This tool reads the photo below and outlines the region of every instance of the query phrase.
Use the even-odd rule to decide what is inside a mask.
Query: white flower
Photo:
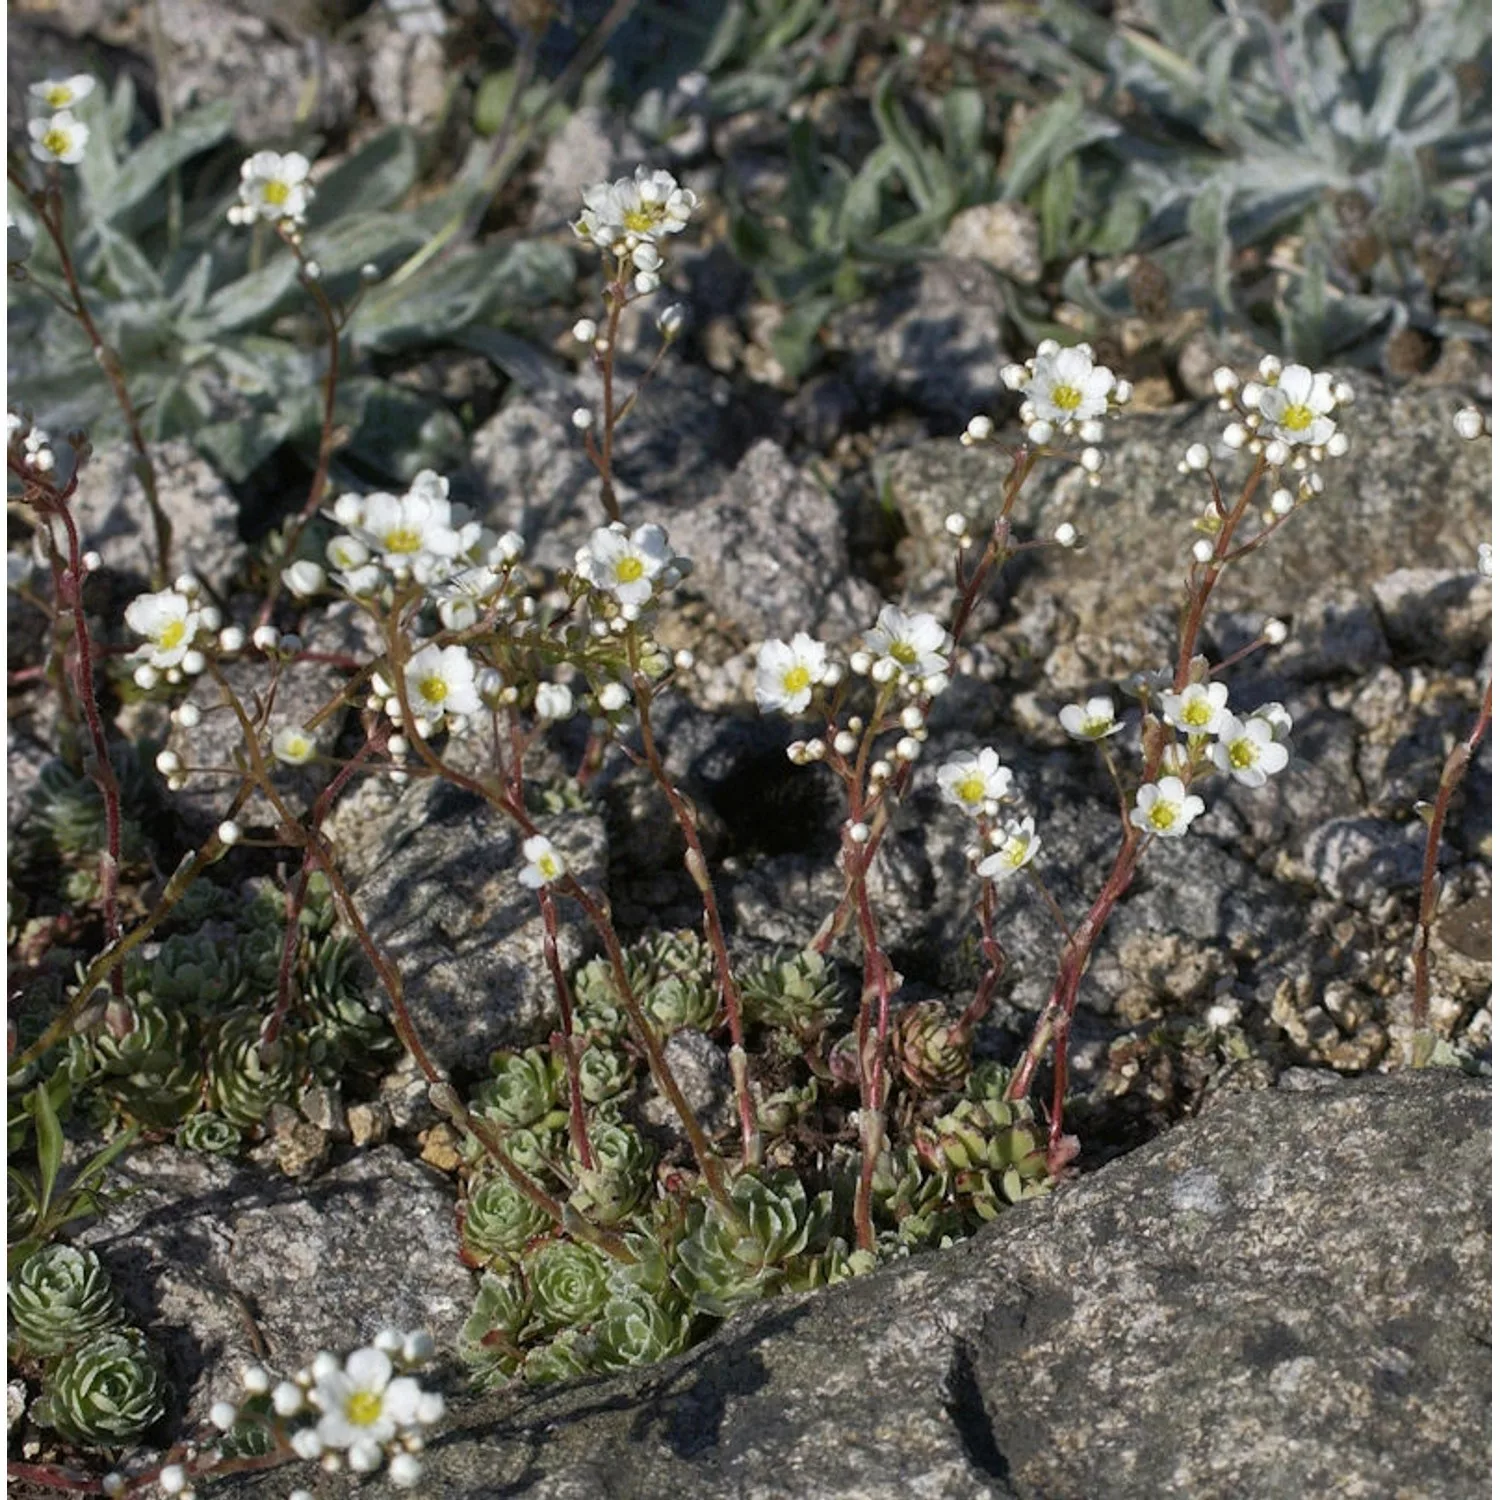
[[[446,572],[464,549],[465,538],[455,523],[454,509],[446,497],[446,482],[424,470],[402,498],[380,492],[366,496],[357,508],[357,519],[348,523],[350,536],[379,556],[382,563],[398,576],[420,573],[429,579]]]
[[[1074,739],[1098,741],[1121,731],[1124,725],[1116,719],[1113,702],[1109,696],[1102,695],[1089,698],[1084,705],[1070,704],[1059,710],[1059,720],[1065,731]]]
[[[1327,414],[1337,406],[1332,377],[1325,373],[1315,374],[1304,365],[1288,365],[1281,370],[1275,384],[1267,386],[1258,393],[1258,409],[1263,419],[1274,428],[1275,436],[1288,445],[1325,446],[1335,431],[1335,423]]]
[[[31,149],[34,158],[44,162],[54,162],[65,165],[76,165],[82,160],[90,133],[89,128],[64,109],[47,120],[35,119],[29,122],[28,129],[32,138]]]
[[[326,579],[324,569],[314,561],[303,559],[295,562],[282,571],[282,580],[289,591],[298,598],[309,598],[323,588]]]
[[[403,1452],[395,1455],[391,1460],[389,1468],[390,1481],[397,1488],[413,1488],[421,1480],[422,1470],[420,1461],[410,1453]]]
[[[1492,577],[1493,570],[1492,557],[1492,544],[1488,542],[1480,542],[1477,549],[1477,568],[1481,576]]]
[[[1168,692],[1162,695],[1162,709],[1167,720],[1176,727],[1190,734],[1215,734],[1225,716],[1228,690],[1223,683],[1191,683],[1180,694]]]
[[[608,527],[594,530],[587,547],[580,550],[576,560],[578,572],[595,587],[611,594],[624,606],[642,606],[651,598],[656,577],[671,563],[672,557],[663,528],[652,524],[642,525],[628,535],[623,525],[616,523]]]
[[[573,713],[573,696],[571,690],[564,684],[542,683],[537,686],[535,701],[535,710],[539,719],[566,720]]]
[[[1156,783],[1147,783],[1138,789],[1135,808],[1130,813],[1131,824],[1148,832],[1164,837],[1181,837],[1194,818],[1204,811],[1202,798],[1187,794],[1183,783],[1177,776],[1168,776]]]
[[[1032,861],[1041,844],[1034,830],[1034,819],[1029,817],[1008,823],[1002,841],[996,851],[978,864],[977,872],[982,878],[998,882],[1016,873]]]
[[[1285,742],[1289,737],[1293,722],[1290,713],[1280,702],[1273,701],[1262,705],[1253,711],[1250,717],[1255,720],[1262,720],[1270,726],[1272,739],[1279,743]]]
[[[536,835],[526,839],[521,849],[527,863],[519,875],[520,883],[531,889],[536,889],[561,879],[567,872],[566,864],[549,839],[543,835]]]
[[[1464,407],[1454,414],[1452,420],[1455,431],[1463,439],[1472,441],[1478,439],[1484,432],[1484,416],[1478,409],[1473,407]]]
[[[125,622],[130,629],[150,642],[138,652],[152,668],[162,670],[180,665],[192,645],[201,623],[201,615],[186,596],[172,590],[138,596],[125,610]]]
[[[316,743],[302,728],[289,726],[277,731],[271,742],[272,755],[279,761],[290,766],[300,766],[305,764],[316,754]]]
[[[409,1377],[392,1378],[393,1366],[388,1354],[373,1348],[361,1348],[350,1354],[342,1369],[323,1370],[310,1393],[310,1400],[322,1413],[316,1427],[317,1438],[326,1449],[346,1449],[387,1443],[400,1429],[414,1425],[422,1392],[416,1379]]]
[[[1288,764],[1289,754],[1285,746],[1275,740],[1272,727],[1265,719],[1253,716],[1244,722],[1227,713],[1218,728],[1218,742],[1211,747],[1212,760],[1218,769],[1231,775],[1237,782],[1253,788],[1264,785],[1269,775],[1277,773]]]
[[[882,662],[890,663],[884,679],[896,674],[927,678],[944,674],[948,667],[947,654],[953,642],[934,615],[923,612],[909,615],[896,606],[886,605],[880,612],[875,626],[864,634],[865,644],[876,659],[871,670],[880,681],[879,669]]]
[[[305,156],[295,152],[284,154],[261,150],[242,163],[239,212],[233,216],[240,222],[247,223],[259,218],[276,222],[285,221],[301,223],[314,192],[307,180],[311,165]]]
[[[1105,367],[1095,365],[1090,348],[1084,345],[1047,354],[1038,353],[1025,393],[1038,419],[1060,425],[1096,418],[1107,412],[1109,397],[1115,385],[1115,375]]]
[[[983,748],[977,754],[963,753],[955,756],[939,767],[937,775],[941,793],[945,801],[976,817],[986,811],[986,803],[998,803],[1009,795],[1013,778],[1011,770],[1001,764],[994,749]]]
[[[600,183],[584,190],[584,210],[573,226],[576,234],[602,248],[619,251],[632,250],[641,242],[653,242],[665,235],[681,232],[699,202],[693,191],[680,187],[670,173],[639,166],[633,178],[621,178],[611,183]]]
[[[50,79],[29,85],[29,94],[51,110],[62,110],[69,109],[91,94],[96,86],[96,80],[88,74],[79,74],[63,79]]]
[[[614,713],[623,709],[630,700],[630,694],[623,684],[613,682],[605,684],[598,692],[598,704],[605,713]]]
[[[756,699],[761,712],[780,711],[790,715],[800,714],[810,703],[813,689],[821,682],[828,666],[825,646],[803,632],[796,632],[790,645],[778,639],[765,642],[758,652],[755,685]]]
[[[436,721],[447,715],[470,715],[480,710],[480,700],[476,689],[474,664],[465,648],[455,645],[445,647],[429,644],[414,654],[405,666],[404,677],[412,710],[419,718]]]

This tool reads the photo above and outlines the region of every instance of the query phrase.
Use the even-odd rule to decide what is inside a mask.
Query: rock
[[[696,1118],[712,1138],[732,1130],[736,1120],[732,1081],[725,1049],[700,1030],[685,1028],[673,1033],[666,1041],[664,1050],[667,1062]],[[645,1119],[653,1125],[671,1130],[685,1141],[679,1117],[667,1099],[651,1090],[642,1109]]]
[[[854,305],[836,316],[829,327],[833,346],[848,353],[851,381],[867,404],[876,408],[906,403],[957,432],[974,414],[993,410],[1001,396],[1000,367],[1008,361],[1001,341],[1006,305],[989,268],[967,260],[937,259],[920,263],[882,295]]]
[[[692,559],[695,567],[686,588],[715,604],[722,615],[742,627],[753,640],[774,637],[789,639],[798,630],[829,638],[850,635],[872,623],[881,602],[871,585],[851,578],[843,529],[837,507],[827,491],[795,467],[777,444],[767,438],[753,445],[716,498],[673,515],[670,532],[674,546]]]
[[[413,1022],[423,1044],[442,1068],[482,1071],[495,1046],[530,1044],[555,1015],[555,998],[542,953],[543,925],[534,895],[519,883],[521,838],[507,820],[470,793],[438,780],[423,780],[393,799],[390,788],[368,783],[343,799],[329,820],[356,905],[379,947],[400,969]],[[585,885],[597,887],[603,874],[605,842],[602,822],[592,815],[540,818],[539,825],[558,847],[570,869]],[[558,901],[560,956],[566,970],[583,959],[588,928],[571,901]]]
[[[1001,201],[975,205],[960,212],[951,220],[939,245],[944,254],[957,258],[977,260],[1015,281],[1028,285],[1037,283],[1042,271],[1039,228],[1034,212],[1023,203]]]
[[[223,482],[186,441],[176,440],[152,446],[159,502],[171,525],[172,576],[193,571],[214,591],[224,594],[248,555],[238,532],[238,504]],[[148,587],[156,539],[144,491],[136,474],[134,452],[121,443],[104,450],[85,467],[71,506],[84,548],[99,551],[104,567],[129,587],[143,591]]]
[[[625,174],[644,158],[644,148],[632,132],[622,132],[617,122],[604,110],[594,105],[572,110],[560,128],[549,137],[535,179],[537,194],[530,220],[531,229],[552,230],[577,218],[583,207],[583,189]]]
[[[460,1497],[504,1493],[522,1500],[691,1494],[697,1500],[971,1500],[1034,1496],[1301,1500],[1305,1495],[1482,1497],[1490,1492],[1489,1414],[1490,1090],[1486,1083],[1437,1070],[1297,1091],[1221,1095],[1199,1119],[1045,1199],[1021,1205],[957,1249],[911,1259],[826,1293],[777,1300],[733,1319],[707,1343],[655,1368],[558,1389],[451,1402],[444,1435],[423,1454],[429,1492]],[[270,1500],[286,1493],[285,1474],[227,1479],[225,1500]],[[353,1483],[338,1475],[327,1495],[352,1497]],[[380,1480],[359,1493],[393,1494]]]
[[[362,1153],[310,1182],[297,1183],[206,1156],[157,1145],[129,1153],[114,1171],[125,1192],[78,1239],[101,1254],[131,1315],[166,1355],[175,1399],[173,1422],[202,1423],[213,1401],[241,1397],[240,1369],[260,1359],[249,1330],[255,1328],[278,1369],[291,1374],[323,1347],[342,1353],[387,1326],[428,1329],[450,1347],[469,1308],[471,1280],[459,1262],[451,1190],[440,1178],[389,1146]]]
[[[1393,650],[1416,656],[1424,661],[1441,663],[1454,658],[1469,660],[1483,652],[1491,637],[1492,593],[1490,582],[1475,571],[1457,571],[1428,568],[1401,568],[1373,583],[1374,600],[1384,629]]]
[[[386,123],[421,127],[436,124],[441,118],[454,82],[447,60],[441,34],[425,30],[411,30],[399,23],[386,22],[372,42],[368,68],[367,87],[380,119]]]
[[[1333,818],[1313,829],[1304,842],[1302,857],[1322,887],[1332,896],[1358,906],[1370,906],[1391,890],[1413,890],[1420,884],[1427,829],[1419,820],[1402,825],[1366,817]]]

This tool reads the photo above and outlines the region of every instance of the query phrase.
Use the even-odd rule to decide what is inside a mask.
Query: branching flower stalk
[[[25,198],[53,243],[71,300],[52,299],[79,324],[93,347],[95,358],[107,378],[121,412],[136,459],[135,466],[152,519],[155,548],[151,574],[152,588],[163,589],[171,575],[171,524],[160,504],[156,471],[117,353],[103,338],[84,297],[65,233],[65,206],[59,167],[54,164],[48,168],[48,181],[42,189],[33,189],[12,165],[8,171],[9,181]]]

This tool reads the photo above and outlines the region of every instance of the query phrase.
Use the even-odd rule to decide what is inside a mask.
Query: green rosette
[[[39,1248],[22,1263],[15,1277],[7,1283],[11,1338],[32,1353],[45,1356],[57,1355],[121,1321],[122,1313],[108,1274],[94,1251],[56,1243]]]
[[[132,1443],[163,1415],[165,1408],[165,1384],[158,1356],[138,1330],[127,1329],[99,1334],[62,1355],[46,1370],[43,1393],[31,1410],[36,1420],[70,1442],[85,1446],[110,1448]]]

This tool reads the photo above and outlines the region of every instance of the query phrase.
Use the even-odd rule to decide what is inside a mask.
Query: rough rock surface
[[[289,1374],[323,1347],[342,1349],[387,1327],[427,1327],[450,1344],[468,1311],[471,1278],[459,1262],[452,1187],[392,1146],[363,1152],[306,1184],[163,1145],[124,1157],[117,1179],[128,1190],[79,1238],[100,1253],[132,1316],[168,1358],[177,1417],[201,1423],[213,1401],[240,1396],[239,1369],[259,1358],[250,1330],[264,1340],[267,1356]]]
[[[689,589],[713,602],[724,617],[743,627],[753,639],[777,636],[788,639],[799,629],[833,639],[850,634],[872,621],[879,608],[879,599],[871,585],[849,578],[847,550],[838,508],[828,492],[791,463],[778,445],[766,438],[753,446],[718,495],[674,516],[670,533],[674,546],[694,561]]]
[[[1306,1496],[1464,1500],[1489,1494],[1489,1085],[1449,1073],[1427,1073],[1235,1096],[1177,1131],[1046,1199],[1021,1206],[957,1250],[916,1258],[828,1293],[774,1302],[733,1320],[706,1344],[662,1366],[559,1390],[453,1403],[447,1433],[425,1453],[427,1492],[462,1500],[505,1494],[519,1500],[638,1500],[678,1493],[704,1500],[1075,1500],[1302,1500]],[[229,1482],[225,1500],[260,1500],[286,1493],[285,1474]],[[326,1493],[355,1493],[342,1477]],[[359,1493],[395,1494],[379,1481]]]
[[[445,1067],[483,1071],[491,1050],[500,1045],[531,1042],[556,1008],[542,953],[543,926],[534,895],[520,884],[521,840],[508,820],[468,792],[444,782],[423,779],[399,793],[373,781],[340,803],[330,823],[357,906],[375,941],[400,969],[415,1026],[434,1059]],[[605,838],[601,821],[588,815],[538,819],[578,879],[596,887],[603,871]],[[585,955],[585,921],[570,901],[558,902],[560,958],[567,969]]]

